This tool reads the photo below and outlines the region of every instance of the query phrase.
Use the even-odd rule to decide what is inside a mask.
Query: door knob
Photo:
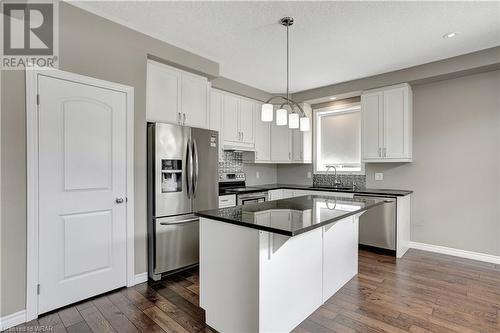
[[[122,198],[116,198],[115,201],[117,204],[120,204],[124,202],[124,199]]]

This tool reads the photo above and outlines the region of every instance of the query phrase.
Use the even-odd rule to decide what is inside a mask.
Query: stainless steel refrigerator
[[[197,211],[217,208],[218,202],[218,185],[217,181],[218,167],[218,132],[209,130],[159,123],[148,123],[147,132],[148,140],[148,276],[154,280],[160,280],[162,273],[173,272],[197,264],[199,260],[199,224],[198,219],[193,213]]]

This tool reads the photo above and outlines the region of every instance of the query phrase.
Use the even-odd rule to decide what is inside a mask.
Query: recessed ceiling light
[[[337,97],[331,97],[328,99],[333,100],[337,99],[335,98]]]
[[[443,38],[447,39],[448,38],[452,38],[457,36],[457,32],[452,32],[448,33],[444,35],[443,34]]]

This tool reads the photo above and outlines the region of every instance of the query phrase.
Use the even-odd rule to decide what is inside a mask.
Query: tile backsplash
[[[221,160],[219,160],[219,173],[230,172],[242,172],[243,170],[243,153],[238,151],[224,151]]]
[[[366,187],[366,175],[359,175],[337,174],[337,179],[342,184],[339,186],[345,186],[352,187],[354,183],[356,187],[361,188]],[[313,174],[313,186],[333,186],[334,184],[335,178],[333,174]]]

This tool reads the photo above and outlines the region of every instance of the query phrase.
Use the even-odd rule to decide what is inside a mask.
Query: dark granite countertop
[[[347,198],[328,197],[319,195],[308,195],[294,198],[278,200],[220,209],[197,212],[197,216],[242,226],[289,236],[295,236],[300,234],[362,212],[375,206],[383,204],[385,200],[379,199],[357,198],[353,199]]]
[[[372,195],[402,196],[405,196],[414,192],[410,190],[386,189],[360,188],[353,189],[351,188],[343,188],[321,187],[316,187],[309,185],[280,184],[266,184],[264,185],[256,185],[250,186],[248,190],[240,190],[237,192],[232,193],[230,189],[225,189],[224,194],[238,194],[249,193],[268,190],[279,189],[313,190],[316,191],[339,192]]]

